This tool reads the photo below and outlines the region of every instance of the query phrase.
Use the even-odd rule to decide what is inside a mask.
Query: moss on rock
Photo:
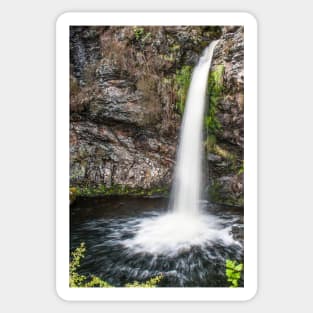
[[[233,206],[242,207],[244,206],[244,201],[243,194],[239,193],[237,194],[233,192],[231,184],[232,184],[232,180],[230,179],[229,181],[213,180],[212,180],[208,190],[208,194],[209,198],[213,203],[222,204]]]
[[[219,129],[221,128],[221,124],[216,115],[217,111],[217,105],[222,96],[223,88],[223,81],[224,65],[217,65],[214,70],[210,72],[208,81],[208,85],[209,105],[208,112],[205,119],[205,125],[210,135],[211,134],[216,134]]]
[[[177,70],[175,77],[175,87],[177,99],[176,104],[176,108],[179,112],[182,115],[184,111],[185,104],[187,96],[188,89],[190,84],[192,70],[191,66],[190,66],[185,65],[181,69]]]
[[[96,186],[84,186],[76,187],[76,196],[85,196],[89,197],[96,196],[140,196],[145,197],[158,196],[162,196],[167,197],[169,194],[169,187],[165,186],[166,187],[155,187],[148,189],[139,188],[139,187],[134,188],[126,186],[120,185],[114,185],[110,187],[103,185]]]

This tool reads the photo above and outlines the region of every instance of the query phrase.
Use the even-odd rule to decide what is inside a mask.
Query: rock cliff
[[[192,69],[197,62],[202,51],[213,39],[221,38],[214,55],[213,73],[221,74],[209,77],[222,85],[217,96],[211,91],[215,110],[209,110],[207,123],[208,137],[205,143],[208,149],[209,170],[212,177],[209,188],[212,200],[232,204],[241,204],[243,185],[242,177],[243,139],[243,28],[199,27],[91,27],[75,26],[70,29],[70,179],[71,186],[78,188],[80,194],[127,193],[152,194],[154,189],[162,193],[170,187],[174,167],[177,142],[183,107]]]
[[[212,201],[234,205],[243,205],[243,175],[244,167],[243,160],[244,138],[244,38],[243,27],[224,27],[222,35],[219,42],[216,47],[211,72],[211,78],[216,89],[212,91],[211,99],[215,110],[215,126],[209,134],[208,143],[209,148],[208,155],[210,178],[210,195]]]

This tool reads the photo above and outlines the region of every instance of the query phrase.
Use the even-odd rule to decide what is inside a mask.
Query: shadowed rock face
[[[216,142],[216,147],[210,151],[208,155],[211,181],[210,184],[212,197],[215,202],[225,203],[235,205],[243,205],[243,160],[244,138],[244,99],[243,95],[244,89],[244,41],[243,27],[224,27],[222,36],[215,50],[215,54],[212,71],[222,65],[224,69],[222,78],[223,88],[217,104],[217,111],[216,115],[221,127],[215,132]]]
[[[70,35],[71,91],[70,98],[71,111],[70,132],[70,182],[72,186],[82,186],[89,187],[123,185],[133,188],[149,189],[156,187],[167,187],[171,186],[181,115],[176,107],[179,92],[176,83],[176,74],[184,65],[195,66],[202,51],[212,40],[222,37],[215,53],[214,66],[225,64],[223,96],[219,102],[216,115],[222,125],[216,137],[216,144],[233,154],[237,162],[231,169],[224,157],[214,151],[209,154],[209,167],[212,172],[217,194],[222,195],[221,199],[230,192],[236,201],[242,196],[241,186],[242,182],[236,173],[242,160],[243,146],[243,33],[241,28],[197,27],[84,27],[76,26],[71,28]]]

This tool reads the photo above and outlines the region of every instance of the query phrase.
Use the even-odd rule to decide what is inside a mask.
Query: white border
[[[247,13],[219,13],[199,12],[181,13],[168,12],[164,13],[158,12],[114,12],[98,13],[64,13],[57,19],[56,28],[56,163],[56,287],[58,295],[65,300],[95,300],[118,301],[148,301],[152,300],[177,301],[237,300],[248,300],[254,297],[257,291],[257,23],[255,18]],[[69,25],[244,25],[244,61],[245,81],[244,96],[245,102],[244,111],[244,160],[245,164],[244,183],[245,225],[244,229],[245,247],[244,259],[245,273],[243,288],[175,288],[171,287],[167,288],[69,288],[69,281],[69,181]]]

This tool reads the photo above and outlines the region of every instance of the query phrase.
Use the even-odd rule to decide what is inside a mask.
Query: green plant
[[[124,185],[112,185],[110,188],[105,185],[92,186],[86,185],[84,186],[71,187],[70,190],[75,188],[75,196],[109,196],[116,195],[139,196],[146,196],[148,197],[154,195],[160,195],[165,197],[169,195],[169,186],[157,187],[153,187],[149,189],[145,189],[138,187],[137,188]]]
[[[134,27],[133,30],[135,37],[136,40],[139,41],[141,39],[144,34],[144,28],[140,27]]]
[[[142,41],[143,42],[145,42],[151,38],[152,36],[151,32],[148,32],[143,36]]]
[[[221,128],[221,125],[219,121],[216,116],[217,110],[217,105],[222,96],[223,88],[223,81],[224,65],[218,65],[214,70],[210,72],[208,82],[209,105],[208,113],[205,119],[205,125],[208,130],[209,134],[216,134],[217,130]]]
[[[70,278],[69,283],[70,287],[83,287],[85,283],[86,277],[83,275],[78,274],[77,271],[80,266],[81,259],[84,258],[84,253],[85,255],[86,248],[84,243],[81,243],[79,247],[78,247],[71,253],[72,259],[69,266]]]
[[[133,27],[133,30],[136,41],[139,42],[144,45],[146,41],[148,41],[152,36],[151,32],[146,32],[145,34],[145,29],[142,27]]]
[[[177,70],[175,78],[176,94],[177,96],[176,107],[180,114],[183,114],[184,110],[185,103],[189,86],[190,84],[191,77],[191,73],[192,71],[191,66],[184,66],[179,70]]]
[[[157,284],[161,281],[163,277],[162,275],[158,275],[145,282],[141,283],[137,281],[132,282],[134,283],[129,283],[124,286],[126,287],[133,287],[148,288],[152,288],[157,287]]]
[[[69,282],[70,287],[76,288],[79,287],[83,288],[90,287],[110,288],[115,287],[97,276],[93,276],[88,280],[86,276],[78,274],[77,271],[80,266],[81,259],[84,258],[86,250],[85,243],[82,242],[79,247],[78,247],[71,253],[72,259],[70,263],[69,270],[70,277]],[[148,281],[142,283],[135,281],[132,283],[127,283],[124,287],[148,288],[152,288],[156,287],[163,277],[162,275],[158,275],[149,279]]]
[[[208,149],[208,151],[211,151],[214,147],[216,144],[216,136],[213,134],[209,134],[206,139],[205,144],[206,149]]]
[[[226,267],[225,274],[226,272],[227,281],[231,283],[230,287],[238,287],[238,282],[241,276],[241,272],[243,271],[243,264],[241,263],[237,263],[237,261],[228,260],[227,258],[226,263]]]
[[[77,193],[77,188],[74,187],[70,187],[69,196],[70,201],[71,203],[75,201]]]
[[[242,164],[239,169],[237,174],[240,175],[244,173],[244,163],[242,160]]]

